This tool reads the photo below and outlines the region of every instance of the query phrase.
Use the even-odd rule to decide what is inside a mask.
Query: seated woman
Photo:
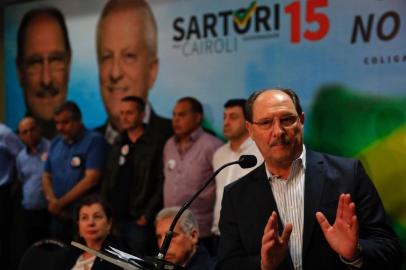
[[[76,212],[77,232],[76,238],[75,240],[84,244],[88,247],[97,250],[102,250],[110,246],[122,249],[122,247],[119,243],[116,238],[112,236],[113,219],[112,218],[112,210],[110,206],[97,195],[90,195],[82,200],[79,205]],[[122,268],[120,268],[87,252],[84,252],[77,248],[73,247],[67,259],[67,269],[78,270],[117,270]]]

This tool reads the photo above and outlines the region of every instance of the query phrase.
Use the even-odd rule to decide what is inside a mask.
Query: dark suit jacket
[[[163,181],[164,177],[163,172],[162,154],[163,150],[163,143],[156,134],[150,133],[152,131],[147,129],[141,137],[137,140],[132,166],[135,185],[132,185],[131,195],[128,208],[130,212],[129,216],[134,220],[138,219],[141,215],[145,215],[150,225],[153,223],[156,214],[162,207],[162,197]],[[114,193],[114,186],[116,182],[119,174],[119,161],[121,154],[123,134],[122,133],[113,145],[112,145],[108,156],[102,181],[101,193],[103,198],[110,202],[114,196],[121,196],[123,195]]]
[[[173,132],[172,123],[170,119],[164,118],[158,115],[154,112],[152,108],[151,109],[151,115],[149,121],[147,125],[147,129],[153,133],[159,135],[159,138],[162,140],[163,144],[173,135]],[[108,123],[108,121],[105,121],[107,122],[100,126],[95,128],[94,130],[104,135],[105,135]]]
[[[206,248],[202,245],[197,245],[197,249],[196,252],[185,266],[185,270],[213,270],[214,268],[214,262]]]
[[[383,206],[376,190],[359,161],[347,159],[319,153],[307,150],[306,158],[304,208],[304,224],[302,257],[303,269],[349,269],[329,246],[315,217],[317,211],[323,212],[331,224],[334,223],[338,202],[338,198],[341,193],[349,193],[356,206],[359,223],[359,242],[363,250],[363,269],[398,269],[402,261],[402,253],[398,239],[387,221]],[[222,204],[220,223],[221,237],[219,247],[219,256],[218,269],[260,269],[260,253],[263,230],[273,210],[278,212],[275,200],[263,164],[244,177],[225,188]],[[293,265],[289,254],[278,269],[293,269]],[[279,220],[280,234],[283,228]]]

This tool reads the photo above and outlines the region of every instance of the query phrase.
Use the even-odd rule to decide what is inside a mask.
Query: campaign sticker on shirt
[[[81,161],[80,157],[76,156],[74,156],[71,161],[71,166],[75,168],[80,166],[81,165]]]
[[[128,155],[129,151],[129,146],[130,145],[126,144],[122,146],[121,150],[121,154],[124,156]]]
[[[43,152],[40,157],[40,158],[42,162],[46,162],[46,161],[48,157],[48,153],[47,152]]]
[[[125,164],[126,160],[124,156],[120,155],[119,160],[119,166],[121,166]]]
[[[174,169],[176,165],[176,161],[173,159],[169,159],[171,160],[167,160],[169,161],[167,162],[169,170],[173,170]]]

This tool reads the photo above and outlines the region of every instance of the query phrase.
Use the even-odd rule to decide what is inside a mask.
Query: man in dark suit
[[[218,269],[296,269],[399,269],[402,262],[402,252],[398,239],[387,221],[383,206],[376,190],[359,161],[341,158],[311,151],[303,145],[304,115],[297,95],[290,89],[270,89],[253,93],[247,103],[247,127],[265,160],[264,164],[236,182],[225,188],[222,204],[220,223],[221,236],[220,240]]]
[[[158,74],[159,62],[157,54],[157,25],[151,9],[147,1],[143,0],[111,0],[104,7],[97,26],[97,47],[100,87],[100,91],[108,116],[108,122],[95,130],[104,134],[107,141],[112,144],[121,130],[119,118],[121,99],[126,96],[134,95],[143,99],[146,104],[144,122],[149,130],[161,137],[164,143],[173,134],[171,120],[159,116],[153,111],[152,107],[148,102],[148,94],[152,88]]]

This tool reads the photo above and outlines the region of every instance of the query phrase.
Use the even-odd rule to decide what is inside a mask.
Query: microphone
[[[240,157],[238,161],[238,165],[239,164],[241,168],[246,169],[244,168],[249,168],[253,167],[257,164],[257,160],[256,156],[252,155],[244,155],[240,156]]]
[[[217,174],[225,168],[231,165],[238,164],[242,169],[254,167],[257,163],[256,156],[252,155],[241,155],[237,161],[230,162],[223,165],[212,174],[195,194],[187,201],[183,205],[175,216],[173,220],[165,237],[159,252],[155,259],[158,260],[154,263],[158,268],[156,269],[173,269],[174,265],[171,263],[165,261],[164,258],[168,250],[173,234],[173,232],[178,220],[183,213],[206,187],[210,184]]]

